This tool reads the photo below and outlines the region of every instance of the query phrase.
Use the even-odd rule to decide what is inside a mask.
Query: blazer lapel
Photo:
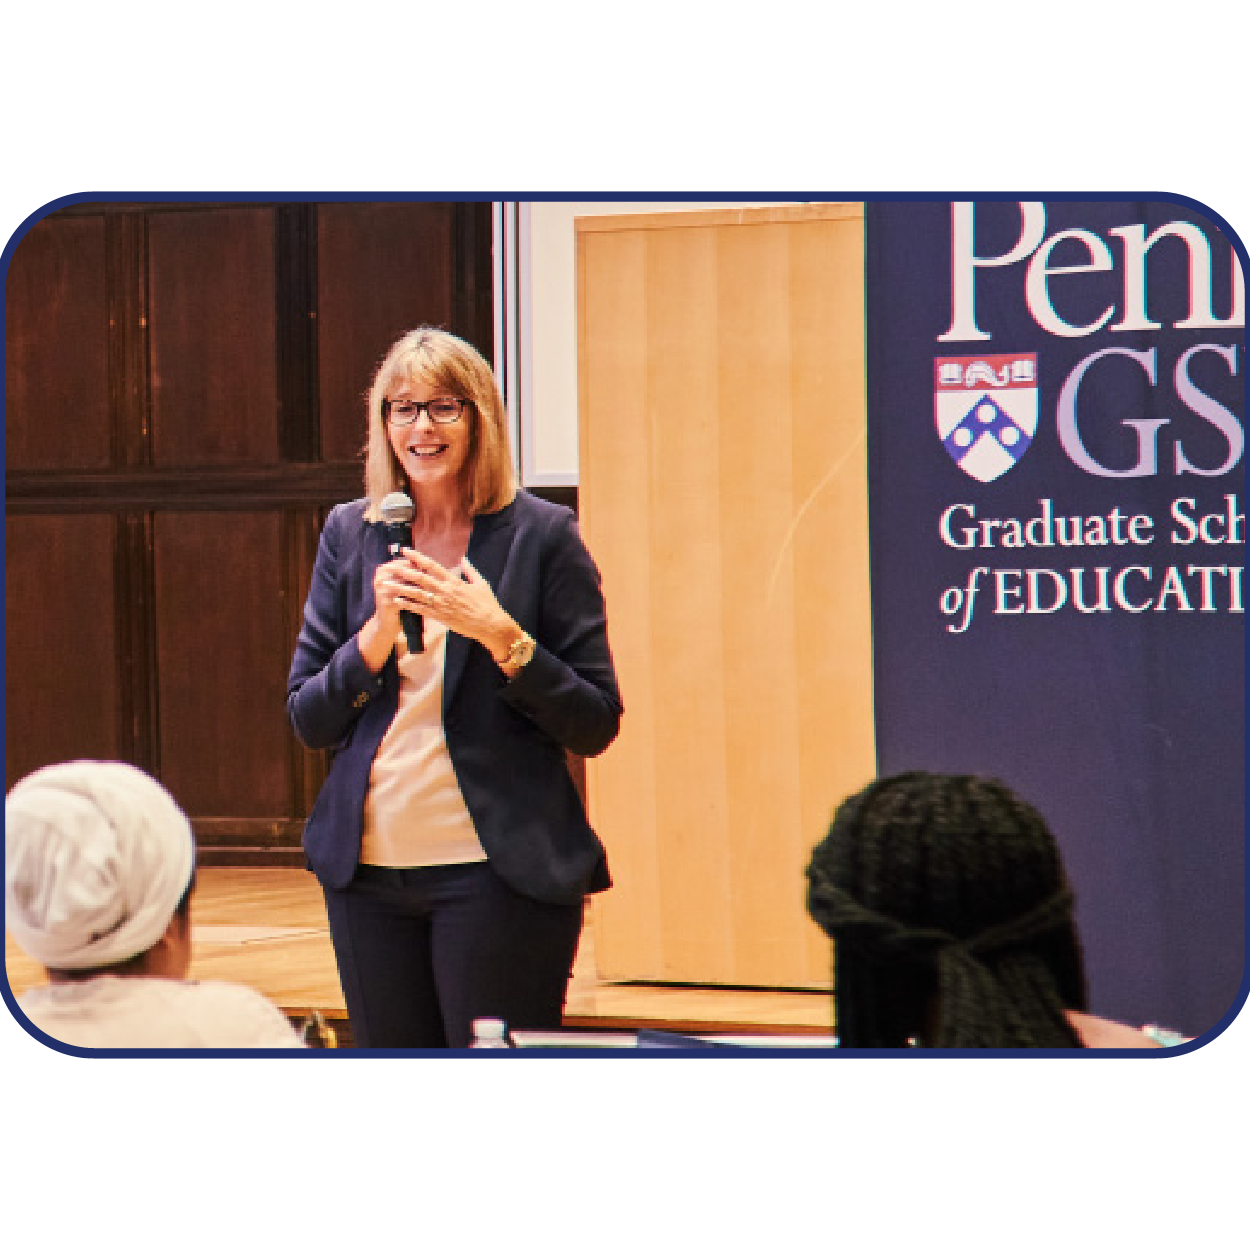
[[[515,523],[514,506],[510,504],[499,512],[474,517],[467,553],[468,560],[497,592],[514,536]],[[478,644],[457,633],[448,632],[444,678],[443,706],[445,710],[451,705],[470,653]]]

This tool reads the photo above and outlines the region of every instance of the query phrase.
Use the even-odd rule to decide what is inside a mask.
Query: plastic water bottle
[[[472,1023],[472,1038],[469,1048],[512,1048],[506,1036],[506,1024],[502,1019],[492,1018],[477,1018]]]

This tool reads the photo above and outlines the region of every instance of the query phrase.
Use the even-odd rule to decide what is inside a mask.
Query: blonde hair
[[[505,405],[490,365],[471,344],[445,331],[424,325],[406,334],[392,346],[377,371],[368,395],[368,439],[366,447],[365,490],[369,503],[366,518],[377,522],[381,500],[392,491],[408,491],[408,482],[390,444],[382,407],[390,390],[408,382],[446,389],[451,395],[471,401],[464,418],[470,422],[470,445],[464,472],[466,510],[470,516],[495,512],[512,502],[518,487],[508,438]]]

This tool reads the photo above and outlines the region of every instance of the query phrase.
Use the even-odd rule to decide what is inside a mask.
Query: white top
[[[442,721],[443,686],[447,633],[445,625],[428,617],[424,619],[424,651],[411,654],[401,634],[397,657],[401,680],[398,710],[380,745],[373,764],[365,804],[360,863],[392,867],[419,867],[477,862],[487,859],[462,796],[447,748]]]
[[[224,982],[193,982],[154,977],[104,975],[87,979],[51,983],[31,988],[18,1001],[19,1008],[37,1028],[64,1043],[87,1048],[289,1048],[303,1046],[289,1022],[274,1005],[250,987]]]

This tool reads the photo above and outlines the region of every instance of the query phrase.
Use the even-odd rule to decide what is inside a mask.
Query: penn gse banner
[[[882,773],[918,768],[998,776],[1039,807],[1058,836],[1075,886],[1094,1011],[1134,1023],[1153,1021],[1194,1035],[1217,1025],[1241,994],[1245,945],[1244,547],[1245,283],[1235,241],[1190,201],[1058,201],[870,202],[866,205],[870,525],[878,763]]]

